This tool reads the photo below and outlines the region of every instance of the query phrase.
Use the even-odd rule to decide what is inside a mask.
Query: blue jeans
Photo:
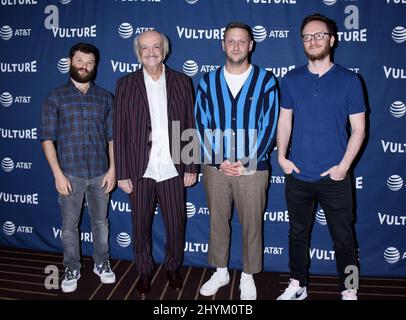
[[[96,178],[88,179],[80,178],[68,175],[67,178],[71,181],[72,191],[70,196],[59,195],[59,201],[61,209],[62,221],[62,237],[63,253],[64,257],[63,262],[64,266],[76,270],[80,270],[81,266],[80,259],[80,240],[78,226],[81,216],[84,195],[88,204],[88,209],[91,220],[91,227],[94,250],[93,251],[93,259],[95,263],[99,264],[109,259],[109,226],[107,218],[107,214],[109,198],[109,194],[104,192],[105,191],[101,186],[104,175]]]

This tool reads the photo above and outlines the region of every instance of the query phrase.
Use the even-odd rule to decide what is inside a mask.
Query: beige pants
[[[230,177],[213,167],[205,164],[204,169],[204,184],[206,192],[207,201],[210,213],[210,228],[209,255],[208,262],[212,265],[218,267],[224,267],[228,266],[230,241],[230,223],[233,201],[237,209],[239,220],[242,226],[243,268],[243,272],[253,274],[262,271],[263,247],[262,227],[263,221],[263,211],[265,206],[266,196],[266,191],[269,179],[269,171],[258,171],[251,175],[246,175],[238,177]]]

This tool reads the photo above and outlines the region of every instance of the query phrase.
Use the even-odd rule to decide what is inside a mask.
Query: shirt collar
[[[165,81],[165,64],[162,64],[162,72],[160,78],[156,81],[152,78],[144,68],[143,69],[144,80],[147,82],[152,83],[159,83],[163,81]]]

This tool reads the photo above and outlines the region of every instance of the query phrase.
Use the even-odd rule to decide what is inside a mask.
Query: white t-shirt
[[[252,65],[250,65],[248,69],[244,72],[241,74],[229,74],[224,66],[224,75],[228,86],[234,98],[236,97],[238,93],[241,89],[249,75],[251,71],[252,67]]]

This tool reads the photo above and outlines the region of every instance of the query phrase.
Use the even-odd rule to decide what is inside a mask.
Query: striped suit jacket
[[[143,70],[141,69],[119,79],[116,84],[113,126],[114,154],[117,180],[129,179],[136,180],[141,179],[145,172],[148,164],[150,151],[152,144],[149,138],[151,131],[151,122],[147,94],[144,79]],[[193,162],[189,164],[183,164],[181,157],[181,151],[190,141],[181,141],[182,132],[187,129],[194,129],[195,125],[193,113],[194,93],[191,79],[184,74],[165,67],[167,98],[168,127],[171,155],[180,177],[186,172],[192,173],[197,172],[197,165]],[[180,135],[172,136],[172,129],[175,120],[180,127]]]

